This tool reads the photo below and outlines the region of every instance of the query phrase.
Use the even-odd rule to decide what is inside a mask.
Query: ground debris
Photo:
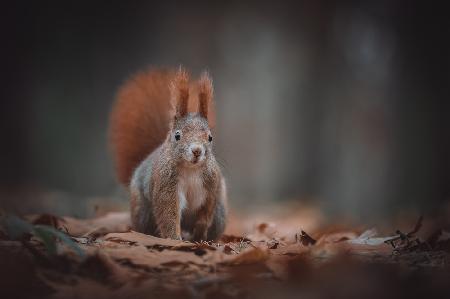
[[[21,253],[32,267],[30,280],[35,282],[36,297],[52,294],[54,298],[91,298],[94,293],[96,298],[145,298],[149,296],[161,298],[185,297],[252,298],[292,297],[291,291],[298,295],[313,291],[328,295],[315,286],[326,284],[331,289],[338,288],[338,284],[350,285],[343,277],[350,277],[354,280],[376,281],[388,276],[401,280],[403,276],[397,276],[397,265],[412,270],[425,268],[434,273],[449,268],[450,233],[443,229],[435,230],[424,242],[416,236],[423,225],[421,216],[409,234],[399,231],[393,236],[378,236],[376,229],[359,230],[328,228],[301,230],[294,234],[277,226],[275,222],[261,222],[242,234],[226,234],[217,242],[191,242],[159,238],[129,230],[125,214],[115,213],[94,219],[84,220],[48,215],[35,215],[29,219],[32,225],[50,227],[58,232],[58,237],[53,241],[58,254],[50,254],[42,242],[34,237],[12,241],[6,233],[0,242],[0,253],[14,264],[13,260],[18,256],[14,251]],[[85,257],[80,259],[70,250],[60,250],[67,247],[59,233],[75,242]],[[355,298],[366,297],[357,292],[358,296],[349,295],[342,298]],[[372,273],[380,273],[378,278]]]
[[[298,243],[299,242],[305,246],[315,245],[317,241],[314,239],[304,231],[302,229],[301,232],[297,237],[297,233],[296,236],[296,242],[298,239]]]
[[[432,249],[428,242],[420,240],[420,238],[416,236],[417,232],[422,228],[423,216],[420,216],[413,229],[409,233],[404,233],[400,230],[396,230],[397,235],[385,241],[385,243],[391,245],[394,250],[394,254],[399,254],[405,252],[420,250],[430,250]]]

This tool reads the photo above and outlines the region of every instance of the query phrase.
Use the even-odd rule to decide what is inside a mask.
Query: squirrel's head
[[[189,89],[189,78],[187,72],[180,68],[171,85],[172,102],[176,104],[175,115],[172,124],[170,132],[168,137],[174,154],[176,159],[188,167],[198,167],[204,164],[206,160],[212,156],[212,141],[213,139],[209,125],[208,118],[208,109],[212,100],[213,92],[212,82],[207,72],[203,73],[197,85],[198,99],[198,113],[188,113]]]

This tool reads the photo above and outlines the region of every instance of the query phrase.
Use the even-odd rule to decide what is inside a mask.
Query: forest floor
[[[128,212],[112,212],[90,219],[80,219],[43,214],[20,218],[2,214],[2,227],[0,231],[0,298],[149,298],[157,296],[161,298],[296,298],[421,298],[425,297],[450,298],[450,233],[430,219],[418,217],[404,221],[401,227],[384,228],[377,232],[376,228],[345,225],[325,224],[319,211],[309,208],[289,205],[281,209],[243,215],[232,215],[225,235],[217,242],[195,243],[158,238],[130,231]]]

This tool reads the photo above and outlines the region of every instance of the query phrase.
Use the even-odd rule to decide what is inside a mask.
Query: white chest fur
[[[205,200],[206,193],[204,188],[202,176],[202,171],[195,169],[187,169],[180,172],[177,188],[178,188],[178,196],[180,203],[180,213],[184,210],[191,212],[198,210]]]

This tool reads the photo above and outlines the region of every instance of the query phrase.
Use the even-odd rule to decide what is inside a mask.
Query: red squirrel
[[[213,138],[211,131],[215,121],[215,115],[213,105],[213,87],[211,79],[207,72],[203,73],[198,81],[191,82],[187,71],[181,68],[177,71],[156,69],[139,73],[126,82],[120,89],[112,110],[110,120],[110,135],[117,175],[120,182],[129,188],[132,230],[164,238],[196,240],[217,240],[225,229],[227,210],[227,196],[225,180],[213,152]]]

